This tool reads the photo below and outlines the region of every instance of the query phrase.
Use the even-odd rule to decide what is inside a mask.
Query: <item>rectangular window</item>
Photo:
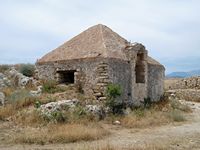
[[[66,70],[64,71],[60,71],[56,72],[58,73],[58,81],[61,85],[61,83],[68,84],[74,84],[75,83],[74,74],[76,71],[74,70]]]
[[[144,54],[140,53],[142,54],[137,54],[137,59],[135,69],[136,79],[136,83],[145,83],[145,69],[144,58]]]

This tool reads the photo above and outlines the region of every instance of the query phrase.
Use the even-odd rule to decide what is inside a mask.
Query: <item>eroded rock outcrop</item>
[[[0,105],[3,105],[4,107],[5,101],[5,94],[2,92],[0,92]]]
[[[56,112],[60,112],[64,110],[67,110],[73,108],[77,105],[79,101],[77,99],[74,99],[70,100],[63,100],[55,102],[51,102],[46,104],[40,105],[42,106],[38,109],[40,110],[42,115],[46,116],[48,118],[52,118],[52,117]]]
[[[11,86],[11,81],[7,78],[5,74],[1,73],[0,74],[0,89],[10,86]]]
[[[24,87],[30,85],[32,85],[34,82],[32,77],[28,77],[23,75],[24,74],[19,73],[18,71],[13,68],[8,72],[9,77],[12,78],[15,85],[15,86]]]

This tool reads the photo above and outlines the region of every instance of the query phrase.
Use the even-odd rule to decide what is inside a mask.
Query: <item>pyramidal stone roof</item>
[[[99,57],[110,58],[115,58],[126,59],[125,53],[121,51],[126,47],[128,41],[123,38],[119,35],[106,26],[101,24],[97,25],[93,26],[86,30],[81,33],[65,43],[49,53],[44,56],[40,59],[39,58],[38,62],[48,62],[64,60],[76,59],[85,58]]]
[[[89,58],[95,58],[99,57],[104,58],[118,58],[123,60],[127,60],[125,53],[122,51],[130,44],[128,41],[106,26],[101,24],[99,24],[89,28],[73,38],[52,51],[43,56],[41,59],[37,60],[37,63],[42,63],[59,61],[68,60],[78,59]],[[151,64],[157,65],[161,65],[161,64],[152,58],[148,56],[147,62]]]

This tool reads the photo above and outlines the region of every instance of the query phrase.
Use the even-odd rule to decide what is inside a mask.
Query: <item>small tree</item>
[[[31,64],[22,64],[19,69],[19,72],[26,76],[30,77],[34,76],[35,68],[35,66]]]
[[[106,104],[112,111],[112,113],[116,114],[117,113],[121,113],[122,111],[123,106],[122,102],[117,102],[116,98],[120,96],[121,96],[122,92],[121,86],[117,84],[109,84],[107,87],[106,91],[107,95],[107,99]]]

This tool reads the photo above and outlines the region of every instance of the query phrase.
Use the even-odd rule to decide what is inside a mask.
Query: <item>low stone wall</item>
[[[173,89],[200,89],[200,77],[189,77],[191,78],[186,78],[179,80],[171,85],[170,88]]]
[[[179,99],[183,99],[189,101],[193,101],[200,102],[200,90],[198,89],[176,89],[174,90],[170,90],[166,92],[173,94],[174,94],[175,97]]]

